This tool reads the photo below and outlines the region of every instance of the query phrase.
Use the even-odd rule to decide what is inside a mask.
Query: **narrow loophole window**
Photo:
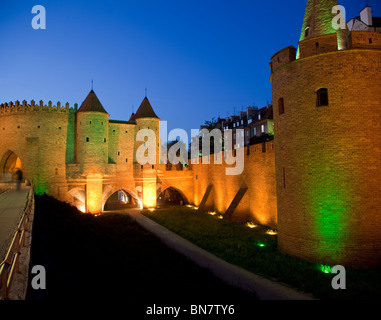
[[[278,109],[279,115],[284,114],[285,110],[284,112],[284,99],[282,98],[281,97],[278,101]]]
[[[310,28],[308,26],[305,30],[305,37],[308,37],[309,35]]]

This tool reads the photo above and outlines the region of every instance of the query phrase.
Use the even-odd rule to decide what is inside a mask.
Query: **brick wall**
[[[381,264],[381,221],[380,217],[381,207],[381,147],[381,89],[381,50],[344,50],[310,57],[298,60],[272,73],[273,101],[277,102],[280,98],[284,98],[285,114],[278,114],[276,102],[274,106],[274,120],[278,214],[279,246],[282,251],[305,259],[327,263],[360,266],[373,266]],[[328,89],[329,105],[317,107],[316,91],[323,87]]]
[[[232,216],[232,220],[237,221],[253,221],[273,228],[277,228],[277,211],[276,200],[274,146],[273,142],[266,142],[264,148],[263,144],[248,146],[244,148],[244,172],[240,175],[226,175],[225,169],[228,167],[223,160],[221,164],[214,164],[214,159],[212,155],[210,158],[210,164],[203,164],[201,163],[192,165],[194,173],[194,193],[193,200],[196,205],[200,204],[207,188],[210,183],[213,183],[213,188],[211,193],[207,202],[207,209],[214,210],[220,213],[225,213],[239,189],[243,186],[247,186],[249,188]]]

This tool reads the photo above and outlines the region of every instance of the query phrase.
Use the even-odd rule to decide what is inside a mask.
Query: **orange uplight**
[[[250,228],[254,228],[258,226],[257,225],[251,222],[247,222],[246,225],[246,226]]]
[[[91,173],[92,174],[88,174],[87,179],[86,197],[87,207],[87,212],[94,214],[98,214],[98,213],[102,212],[102,185],[103,177],[101,174]]]

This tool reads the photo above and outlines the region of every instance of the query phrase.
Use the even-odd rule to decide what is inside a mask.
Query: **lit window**
[[[258,114],[258,120],[261,120],[261,116],[262,115]]]
[[[328,106],[328,89],[326,88],[322,88],[317,91],[317,106]]]
[[[261,132],[264,133],[265,131],[265,126],[263,125],[261,125]]]

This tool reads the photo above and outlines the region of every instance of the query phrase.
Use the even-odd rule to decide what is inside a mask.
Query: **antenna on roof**
[[[132,113],[134,113],[134,105],[132,105]]]

